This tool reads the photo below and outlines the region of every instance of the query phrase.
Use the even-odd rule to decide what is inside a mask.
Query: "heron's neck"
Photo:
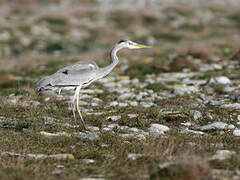
[[[116,46],[114,46],[110,52],[110,57],[112,61],[113,62],[109,65],[103,68],[100,68],[100,70],[98,76],[100,78],[104,77],[105,76],[111,72],[118,63],[119,61],[117,56],[117,52],[121,49],[122,49],[122,47]]]

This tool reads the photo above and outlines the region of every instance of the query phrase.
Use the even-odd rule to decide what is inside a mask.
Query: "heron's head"
[[[142,44],[139,44],[129,40],[121,40],[118,42],[118,46],[119,45],[123,48],[134,49],[147,48],[151,48],[151,46],[147,46]]]

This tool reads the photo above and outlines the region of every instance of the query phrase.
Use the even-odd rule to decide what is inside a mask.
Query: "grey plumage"
[[[116,53],[123,48],[133,49],[144,48],[150,48],[150,46],[141,45],[136,43],[129,40],[121,40],[113,47],[110,53],[110,56],[112,60],[112,63],[106,67],[100,68],[98,66],[94,61],[90,60],[84,61],[80,61],[73,64],[60,69],[52,75],[43,77],[35,86],[38,91],[53,90],[59,90],[59,94],[61,91],[61,89],[75,89],[74,97],[72,101],[73,107],[73,114],[76,123],[75,113],[75,109],[77,105],[77,110],[81,118],[84,129],[86,129],[86,127],[81,114],[79,107],[79,95],[80,89],[85,87],[97,80],[104,77],[112,71],[119,61]]]

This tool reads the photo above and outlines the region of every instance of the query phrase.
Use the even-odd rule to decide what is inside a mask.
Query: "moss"
[[[175,42],[179,42],[182,38],[181,36],[173,33],[165,32],[154,32],[153,36],[157,39],[160,39],[166,41]]]
[[[50,24],[64,26],[68,24],[67,20],[63,18],[57,17],[44,17],[46,18],[42,18],[38,21],[41,22],[46,22]]]

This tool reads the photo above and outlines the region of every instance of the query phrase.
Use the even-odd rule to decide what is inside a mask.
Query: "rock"
[[[82,159],[82,163],[83,162],[87,164],[91,164],[95,162],[93,159]]]
[[[188,127],[192,126],[192,123],[190,122],[186,122],[184,123],[179,123],[182,125]]]
[[[79,136],[80,140],[84,142],[89,141],[94,141],[99,140],[99,136],[95,133],[90,133],[82,135]]]
[[[217,84],[230,84],[231,82],[229,78],[224,76],[218,76],[220,77],[216,77],[215,80]]]
[[[72,135],[65,132],[50,133],[49,132],[41,131],[40,134],[47,137],[51,137],[64,136],[70,137]]]
[[[117,124],[110,124],[106,127],[113,129],[114,128],[119,128],[119,125]]]
[[[236,136],[240,136],[240,129],[236,129],[233,131],[233,135]]]
[[[134,118],[138,117],[138,114],[128,114],[129,119],[130,118]]]
[[[189,112],[190,116],[192,116],[195,121],[196,121],[202,118],[202,113],[196,110],[190,110]]]
[[[140,102],[140,105],[146,108],[149,108],[155,105],[154,103],[150,102]]]
[[[118,98],[118,100],[125,100],[134,98],[135,94],[131,93],[127,93],[120,95]]]
[[[198,135],[207,135],[205,133],[201,131],[197,131],[186,128],[182,131],[186,132],[191,133]]]
[[[107,116],[107,121],[116,121],[122,118],[120,117],[122,116],[109,116],[108,118]]]
[[[236,109],[240,109],[240,103],[235,103],[231,104],[227,104],[221,105],[221,108],[229,108]]]
[[[158,167],[160,169],[164,169],[172,165],[174,165],[174,163],[172,162],[164,162],[166,163],[159,164]]]
[[[53,171],[52,172],[53,175],[58,175],[62,173],[64,171],[57,169]]]
[[[128,103],[132,106],[138,106],[138,102],[134,101],[131,101]]]
[[[45,125],[52,124],[56,123],[56,119],[52,117],[44,116],[42,116],[41,119],[45,121],[44,122]]]
[[[99,127],[93,126],[87,126],[87,130],[88,128],[91,132],[92,131],[96,132],[100,130]]]
[[[182,95],[194,93],[199,91],[199,89],[197,87],[193,86],[181,85],[183,86],[178,86],[174,87],[174,88],[171,92],[177,95],[184,96]]]
[[[64,165],[57,165],[56,168],[64,168]]]
[[[164,126],[166,125],[156,124],[151,124],[150,128],[149,129],[148,128],[150,135],[157,136],[164,134],[164,132],[171,130],[168,128],[170,127]]]
[[[36,101],[31,101],[28,103],[32,106],[36,106],[40,105],[40,102]]]
[[[214,154],[212,158],[209,159],[212,160],[223,160],[231,158],[231,156],[235,155],[236,153],[237,152],[226,150],[218,150],[215,155]]]
[[[202,126],[201,125],[198,129],[202,131],[215,130],[219,130],[228,129],[228,124],[223,122],[213,122],[213,123],[206,125]]]
[[[129,105],[126,103],[119,103],[119,106],[122,107],[127,107]]]
[[[138,158],[144,156],[141,154],[129,153],[127,156],[128,159],[135,160]]]
[[[110,108],[112,106],[117,106],[119,103],[117,101],[113,101],[109,103]]]

